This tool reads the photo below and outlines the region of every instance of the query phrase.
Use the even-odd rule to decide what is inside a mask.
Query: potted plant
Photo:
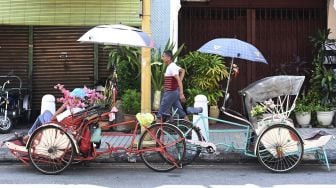
[[[313,104],[308,100],[304,97],[296,100],[295,108],[294,109],[295,117],[297,122],[302,128],[306,128],[311,127],[311,123],[310,125],[311,119],[311,114],[314,109],[314,104]]]
[[[134,120],[136,119],[135,115],[140,112],[141,104],[141,96],[140,92],[135,89],[128,89],[124,91],[124,93],[121,98],[121,107],[124,114],[124,121],[129,121]],[[135,124],[133,123],[128,123],[130,124],[125,124],[125,126],[118,126],[118,128],[123,129],[127,129],[124,131],[128,130],[128,131],[133,129]]]
[[[324,126],[322,127],[327,127],[331,125],[333,119],[334,113],[334,112],[331,107],[331,106],[324,104],[319,104],[315,106],[317,120],[319,125]]]
[[[317,120],[320,125],[324,126],[328,126],[331,124],[334,114],[334,109],[336,105],[336,76],[333,70],[329,66],[329,68],[324,65],[325,59],[325,44],[330,42],[328,35],[330,34],[330,30],[324,31],[319,31],[317,36],[311,39],[314,45],[317,50],[317,52],[313,60],[313,72],[312,77],[310,81],[311,86],[311,90],[312,90],[319,94],[318,97],[319,101],[315,106],[315,110],[317,113]]]
[[[224,79],[228,77],[228,73],[227,68],[224,63],[224,59],[220,56],[215,55],[211,54],[202,53],[195,51],[197,52],[191,52],[184,57],[179,63],[186,71],[184,82],[187,87],[192,87],[192,89],[186,89],[187,100],[187,104],[189,105],[193,104],[194,97],[199,94],[206,95],[209,102],[210,107],[209,114],[210,117],[218,118],[219,112],[218,106],[217,104],[220,98],[223,97],[223,88],[221,87],[221,83]],[[214,123],[216,121],[210,121],[210,123]],[[214,112],[214,114],[211,113]]]
[[[220,113],[220,111],[218,107],[218,99],[222,97],[223,97],[223,90],[216,90],[214,91],[209,91],[207,94],[208,101],[209,107],[209,116],[213,118],[218,118]],[[214,120],[209,120],[209,124],[214,124],[217,122]]]

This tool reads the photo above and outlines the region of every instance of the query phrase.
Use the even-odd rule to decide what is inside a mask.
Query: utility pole
[[[141,112],[146,113],[152,112],[151,111],[151,52],[150,48],[142,48],[142,52],[141,71]],[[142,0],[142,30],[148,34],[149,35],[151,35],[151,0]]]

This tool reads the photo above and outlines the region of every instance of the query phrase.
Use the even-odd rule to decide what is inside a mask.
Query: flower
[[[271,99],[268,99],[270,100],[264,101],[264,105],[265,104],[267,108],[273,109],[277,106],[273,103],[275,102]]]
[[[58,84],[54,86],[54,88],[60,90],[62,94],[63,92],[64,97],[57,98],[57,101],[67,105],[67,108],[73,108],[77,107],[82,108],[86,107],[87,105],[91,105],[95,104],[97,100],[104,99],[104,96],[98,92],[97,93],[94,89],[92,90],[90,89],[85,86],[82,88],[76,88],[71,92],[68,90],[64,88],[64,85]]]
[[[251,116],[254,117],[259,118],[265,113],[267,108],[266,107],[259,104],[255,105],[251,110]]]

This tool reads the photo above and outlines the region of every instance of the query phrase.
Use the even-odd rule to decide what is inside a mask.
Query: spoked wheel
[[[258,140],[256,153],[259,161],[263,166],[270,170],[274,172],[285,172],[294,169],[300,162],[302,158],[303,154],[303,142],[301,138],[295,129],[286,125],[282,125],[273,125],[265,130],[260,136],[260,139]]]
[[[39,171],[45,174],[57,174],[63,171],[72,163],[75,153],[74,144],[68,134],[62,129],[58,127],[50,125],[51,126],[46,126],[39,129],[32,135],[28,144],[28,151],[30,160],[33,166]]]
[[[176,126],[181,130],[184,135],[184,136],[186,139],[186,153],[184,158],[182,161],[183,166],[190,164],[200,155],[202,148],[199,146],[191,143],[191,140],[202,141],[202,136],[199,129],[196,127],[190,122],[183,119],[175,119],[173,123]]]
[[[181,162],[184,157],[185,153],[186,145],[183,135],[180,130],[173,125],[166,123],[158,123],[151,126],[148,130],[144,132],[139,141],[138,149],[142,151],[140,155],[142,159],[146,166],[155,171],[162,172],[167,172],[172,170],[181,165]],[[147,132],[150,131],[151,133]]]

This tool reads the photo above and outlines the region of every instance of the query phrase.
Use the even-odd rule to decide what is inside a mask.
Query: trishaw
[[[289,116],[292,111],[295,107],[295,102],[300,90],[302,84],[304,80],[304,76],[271,76],[257,81],[251,84],[239,92],[242,97],[244,109],[247,115],[243,115],[224,106],[226,101],[220,111],[225,115],[225,119],[217,119],[201,114],[202,110],[196,107],[187,110],[195,115],[193,123],[180,119],[174,119],[174,124],[178,125],[186,137],[191,136],[191,138],[186,140],[187,146],[187,160],[185,159],[186,164],[191,163],[202,151],[201,146],[205,147],[209,153],[218,153],[218,148],[222,147],[223,152],[237,152],[252,157],[257,157],[260,163],[268,169],[274,172],[286,172],[295,168],[301,161],[304,153],[313,153],[315,157],[329,168],[329,162],[326,154],[325,145],[334,137],[331,135],[318,135],[303,139],[295,128],[293,122]],[[213,120],[225,127],[217,129],[206,129],[204,134],[201,133],[199,125],[204,125],[207,120]],[[251,110],[258,105],[264,108],[264,114],[260,117],[252,117]],[[228,136],[233,133],[242,135],[243,144],[237,143],[237,139]],[[221,142],[215,143],[211,136],[215,134],[224,135]]]
[[[85,161],[91,161],[104,154],[121,153],[125,153],[129,155],[139,155],[146,166],[155,171],[162,172],[170,171],[181,166],[181,161],[184,157],[185,153],[185,140],[181,131],[173,125],[168,123],[154,123],[150,126],[145,126],[151,123],[143,123],[147,121],[151,122],[151,114],[137,114],[139,119],[120,123],[110,122],[101,126],[98,124],[102,121],[106,122],[110,113],[106,109],[99,106],[94,106],[70,116],[66,123],[62,122],[53,122],[45,124],[38,128],[34,132],[30,137],[26,145],[24,145],[17,140],[11,141],[6,143],[12,154],[26,164],[30,163],[39,171],[45,174],[57,174],[63,171],[73,163],[77,163]],[[99,149],[100,141],[100,128],[109,128],[124,125],[124,124],[135,123],[133,131],[129,133],[120,132],[116,135],[128,138],[128,142],[121,145],[110,145],[108,142],[106,148]],[[145,131],[139,135],[137,130],[142,126]]]
[[[329,170],[329,164],[325,149],[325,145],[334,137],[331,135],[317,135],[314,137],[303,139],[294,127],[294,123],[289,117],[295,107],[295,103],[305,78],[304,76],[273,76],[262,79],[251,84],[239,92],[243,99],[243,105],[244,115],[232,110],[227,107],[227,102],[229,98],[229,86],[232,74],[239,69],[234,63],[234,59],[238,58],[240,59],[267,64],[266,60],[257,48],[246,42],[235,39],[218,38],[210,41],[203,45],[198,51],[205,53],[209,53],[231,58],[231,62],[229,71],[229,75],[225,90],[224,102],[220,110],[224,114],[225,119],[212,118],[207,115],[202,114],[202,109],[188,107],[187,112],[194,115],[193,123],[186,121],[182,119],[174,118],[170,121],[179,127],[187,139],[187,158],[183,159],[185,164],[189,164],[203,151],[209,153],[217,153],[218,146],[224,146],[225,151],[244,153],[246,156],[257,157],[260,163],[268,169],[275,172],[285,172],[293,169],[300,163],[304,153],[313,153],[317,159],[324,163]],[[208,129],[206,121],[211,120],[230,127],[223,129]],[[240,133],[243,135],[244,145],[239,145],[234,138],[227,137],[230,133]],[[216,133],[224,135],[223,142],[216,143],[212,140],[211,135]],[[261,117],[253,117],[251,111],[255,108],[262,108],[263,112]]]

